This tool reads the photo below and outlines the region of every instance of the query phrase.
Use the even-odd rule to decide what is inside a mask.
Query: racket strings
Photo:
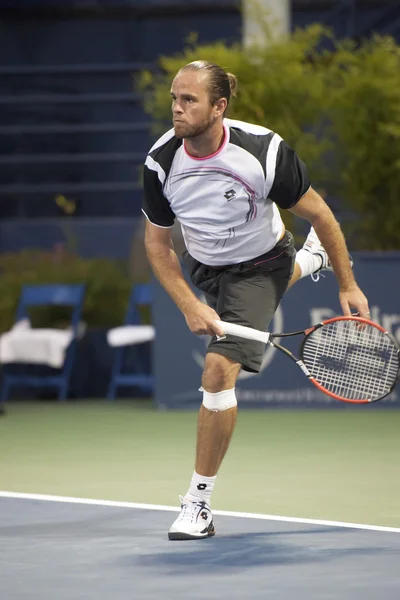
[[[360,352],[353,349],[352,356],[347,356],[347,365],[344,361],[344,356],[336,357],[333,361],[325,356],[318,364],[314,357],[313,366],[313,372],[317,380],[328,390],[339,396],[351,399],[370,398],[380,397],[382,394],[387,392],[387,387],[381,380],[381,376],[377,379],[372,377],[369,364],[363,365],[361,360],[366,357]],[[350,377],[348,372],[350,369],[353,371]]]
[[[397,380],[399,372],[399,358],[398,349],[389,336],[382,332],[374,326],[349,320],[330,323],[318,328],[305,339],[303,350],[303,361],[317,382],[330,392],[348,400],[368,399],[375,400],[387,394]]]
[[[349,344],[347,343],[340,343],[340,358],[334,363],[325,357],[321,362],[326,374],[326,381],[331,390],[335,391],[353,399],[365,397],[377,398],[387,393],[391,386],[390,373],[391,355],[379,348],[379,344],[382,344],[381,339],[372,339],[373,344],[366,348],[364,340],[357,339],[358,345],[354,344],[354,334],[352,340]],[[397,377],[397,367],[395,367],[394,376]],[[330,343],[331,349],[335,348],[335,344]],[[343,376],[338,380],[338,374]],[[385,368],[389,363],[389,369]]]

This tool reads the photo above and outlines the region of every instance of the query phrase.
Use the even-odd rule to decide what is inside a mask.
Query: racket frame
[[[322,392],[337,400],[348,403],[355,404],[365,404],[375,402],[381,400],[389,395],[400,380],[400,348],[398,342],[391,334],[378,324],[362,317],[356,316],[338,316],[323,321],[306,329],[288,333],[274,333],[264,332],[247,327],[222,321],[217,321],[226,334],[253,340],[268,344],[281,351],[293,361],[302,371],[307,378]],[[374,399],[367,398],[355,399],[349,399],[338,395],[328,390],[316,380],[306,365],[303,360],[303,353],[305,344],[308,337],[318,329],[324,326],[340,321],[355,321],[359,323],[375,327],[389,338],[398,351],[398,373],[397,377],[386,394]],[[304,335],[299,350],[300,358],[296,357],[292,352],[275,341],[275,338],[295,337],[293,336]]]
[[[341,321],[355,321],[361,324],[371,326],[377,329],[389,338],[395,347],[397,347],[398,355],[400,358],[400,346],[392,335],[380,325],[370,320],[357,316],[338,316],[326,320],[304,331],[305,334],[300,346],[299,353],[301,358],[301,362],[303,362],[303,354],[305,345],[308,337],[318,329],[329,324]],[[369,398],[359,399],[349,399],[338,395],[328,390],[323,386],[311,375],[309,378],[312,382],[319,390],[337,400],[353,404],[365,404],[379,401],[386,397],[391,393],[398,382],[400,377],[400,360],[398,357],[398,372],[397,377],[387,392],[383,395],[373,399]]]

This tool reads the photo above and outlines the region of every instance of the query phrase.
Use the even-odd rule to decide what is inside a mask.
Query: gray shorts
[[[285,292],[293,272],[295,252],[292,234],[288,231],[273,249],[263,255],[248,261],[232,265],[217,267],[204,265],[185,252],[183,258],[193,284],[204,293],[207,302],[217,313],[222,320],[266,331]],[[224,355],[241,364],[243,370],[258,373],[261,367],[265,345],[259,342],[229,336],[219,341],[213,336],[206,351]]]

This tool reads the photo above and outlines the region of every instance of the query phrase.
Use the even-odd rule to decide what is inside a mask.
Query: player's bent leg
[[[236,422],[237,404],[235,393],[235,384],[241,365],[231,359],[215,353],[210,353],[206,355],[205,368],[202,379],[203,401],[199,412],[195,469],[188,492],[181,500],[181,512],[169,530],[168,535],[170,540],[200,539],[214,535],[215,531],[211,509],[211,496],[219,467],[228,449]]]
[[[310,275],[313,281],[318,281],[320,276],[320,272],[325,270],[329,271],[333,271],[328,255],[325,249],[322,245],[313,227],[312,226],[302,248],[297,253],[295,259],[295,269],[291,280],[288,287],[290,287],[299,279]],[[348,256],[352,267],[353,265],[353,260],[351,255]]]

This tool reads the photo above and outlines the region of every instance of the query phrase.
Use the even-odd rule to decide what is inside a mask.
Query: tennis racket
[[[400,348],[396,341],[384,328],[372,321],[355,316],[331,318],[307,329],[290,333],[270,333],[223,321],[216,321],[226,334],[269,344],[283,352],[295,362],[302,371],[319,390],[340,401],[361,404],[378,401],[390,394],[399,380],[400,374]],[[299,358],[274,340],[291,336],[303,336],[299,351]]]

